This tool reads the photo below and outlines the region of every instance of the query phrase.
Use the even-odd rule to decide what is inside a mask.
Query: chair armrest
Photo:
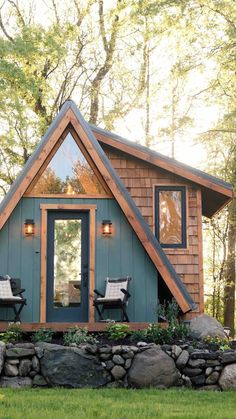
[[[130,298],[131,296],[131,295],[128,291],[123,288],[119,289],[124,293],[127,298]]]
[[[14,297],[15,296],[20,295],[24,292],[25,292],[25,289],[18,289],[18,290],[13,292]]]
[[[94,292],[97,296],[104,297],[104,294],[100,293],[99,291],[95,289]]]

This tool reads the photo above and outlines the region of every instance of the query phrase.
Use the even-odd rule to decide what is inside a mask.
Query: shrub
[[[109,323],[106,330],[107,331],[107,335],[109,340],[117,340],[126,338],[131,332],[130,331],[129,325],[125,324],[115,323]]]
[[[22,338],[23,332],[20,327],[19,325],[12,323],[14,324],[10,324],[7,331],[2,333],[0,333],[0,341],[2,341],[6,343],[16,343],[16,342],[21,340]]]
[[[68,330],[64,335],[63,337],[64,345],[69,346],[72,344],[76,344],[78,345],[82,343],[89,343],[93,344],[98,342],[94,336],[95,335],[90,334],[86,328],[82,328],[75,326],[77,327],[72,327],[68,329]]]
[[[168,323],[173,325],[174,324],[178,323],[179,309],[179,308],[178,304],[174,298],[172,298],[172,300],[164,304],[160,304],[159,302],[157,309],[157,314],[158,318],[159,316],[166,319],[168,322]]]
[[[147,341],[149,342],[153,342],[157,344],[166,344],[171,342],[172,338],[172,332],[170,328],[169,327],[165,328],[161,328],[158,324],[150,324],[147,330],[146,331]]]
[[[222,338],[218,336],[213,336],[215,337],[209,336],[207,336],[203,338],[204,342],[210,346],[215,346],[216,349],[225,350],[230,349],[230,343],[228,338]]]
[[[169,343],[176,339],[185,339],[188,334],[188,329],[186,325],[178,320],[179,312],[180,310],[178,304],[174,298],[172,298],[172,300],[163,305],[162,304],[158,304],[157,315],[160,316],[168,321],[168,326],[166,330],[166,332],[160,332],[160,334],[164,339],[164,337],[169,341],[164,343]]]
[[[34,333],[31,339],[33,343],[40,342],[46,342],[50,343],[52,340],[52,339],[54,332],[52,329],[48,328],[42,328],[40,329]]]
[[[142,341],[146,341],[147,339],[147,329],[143,329],[145,330],[139,330],[131,332],[131,340],[135,342]]]

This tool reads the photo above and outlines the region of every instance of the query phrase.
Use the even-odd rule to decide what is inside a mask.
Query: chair
[[[104,320],[103,317],[104,310],[109,309],[120,309],[121,313],[121,322],[125,321],[129,322],[129,320],[126,309],[128,304],[128,300],[131,296],[127,289],[128,289],[128,285],[131,279],[129,276],[124,278],[106,278],[105,283],[106,283],[105,296],[95,289],[94,292],[97,296],[94,300],[94,305],[97,312],[99,316],[99,320]]]
[[[23,308],[27,303],[27,300],[21,294],[26,290],[21,288],[21,280],[17,278],[10,278],[8,275],[4,277],[0,276],[0,307],[8,308],[12,308],[14,312],[14,317],[13,321],[16,322],[20,321],[20,314]]]

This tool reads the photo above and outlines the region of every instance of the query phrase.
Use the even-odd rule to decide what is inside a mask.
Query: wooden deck
[[[49,328],[54,330],[58,332],[63,332],[72,327],[76,326],[86,328],[91,332],[101,332],[106,330],[108,323],[106,322],[98,322],[94,323],[20,323],[19,326],[23,331],[28,332],[33,332],[38,330],[41,328]],[[148,327],[149,323],[140,322],[138,323],[131,322],[129,323],[124,323],[130,326],[130,330],[140,330],[144,329]],[[0,332],[6,331],[9,327],[9,322],[0,322]],[[162,327],[166,327],[166,323],[158,323]]]

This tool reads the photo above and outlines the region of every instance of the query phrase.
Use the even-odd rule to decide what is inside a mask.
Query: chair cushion
[[[107,303],[105,302],[110,303],[120,302],[123,301],[119,298],[112,298],[100,297],[95,300],[96,302]]]
[[[0,298],[3,299],[9,299],[13,298],[13,296],[10,281],[9,279],[5,279],[0,281]]]
[[[107,299],[121,299],[123,302],[125,295],[121,290],[121,288],[127,289],[127,280],[118,282],[116,281],[113,282],[108,279],[106,288],[105,297]]]

